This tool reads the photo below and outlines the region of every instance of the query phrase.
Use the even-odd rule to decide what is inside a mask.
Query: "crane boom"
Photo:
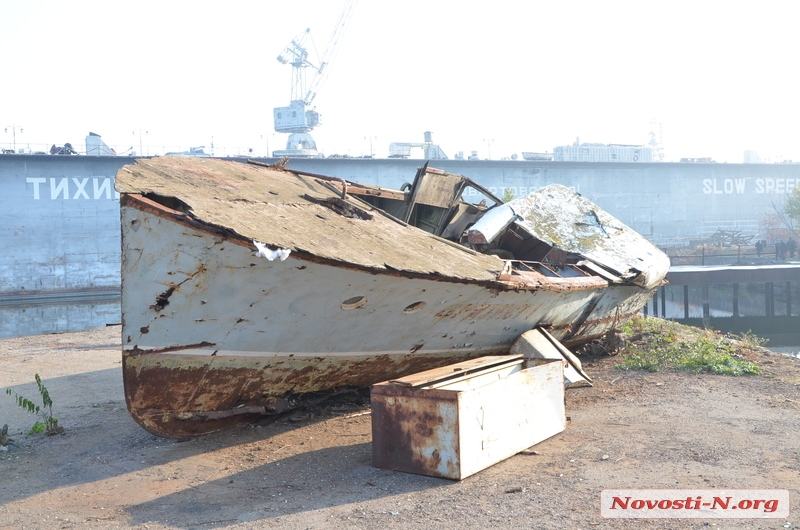
[[[304,44],[311,30],[307,29],[292,40],[276,59],[283,64],[292,64],[292,83],[290,106],[273,108],[275,131],[281,133],[291,133],[287,143],[287,151],[276,151],[274,156],[316,156],[316,146],[309,133],[315,126],[320,125],[320,114],[313,109],[308,109],[327,77],[351,18],[357,0],[346,0],[337,23],[318,66],[309,60],[309,54]],[[308,67],[313,69],[315,73],[309,88],[305,91],[305,71]]]
[[[316,74],[308,91],[305,96],[306,105],[310,105],[316,96],[318,91],[324,83],[327,78],[329,70],[328,66],[332,63],[339,49],[339,46],[350,22],[357,0],[347,0],[344,6],[334,31],[330,38]]]

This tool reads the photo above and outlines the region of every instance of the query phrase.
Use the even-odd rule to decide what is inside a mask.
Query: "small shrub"
[[[658,319],[636,318],[620,326],[625,338],[621,356],[622,363],[617,367],[626,370],[643,370],[653,372],[669,367],[698,373],[702,372],[729,375],[760,374],[760,368],[737,353],[732,339],[711,331],[692,328],[675,323]],[[761,347],[763,340],[749,333],[735,339],[741,349],[756,349]]]
[[[58,425],[58,418],[54,417],[52,409],[53,403],[48,391],[38,374],[35,374],[35,378],[42,403],[41,407],[32,401],[14,392],[10,389],[6,389],[7,394],[13,396],[17,404],[29,413],[41,415],[43,421],[36,421],[32,428],[28,432],[28,434],[34,434],[46,431],[48,435],[59,434],[63,432],[63,428]]]
[[[759,337],[754,334],[749,329],[748,331],[736,337],[742,344],[743,347],[753,349],[757,349],[762,347],[769,342],[769,339]]]

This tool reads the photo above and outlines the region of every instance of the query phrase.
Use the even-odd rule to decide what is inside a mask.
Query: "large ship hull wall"
[[[0,160],[0,276],[0,296],[48,292],[68,292],[78,290],[120,289],[120,251],[119,196],[114,189],[114,176],[125,160],[108,157],[76,157],[17,155],[1,155]]]
[[[436,166],[448,172],[466,175],[501,196],[507,188],[518,197],[547,184],[559,183],[574,189],[659,246],[687,245],[708,237],[719,229],[737,229],[747,235],[759,233],[759,217],[773,211],[800,183],[800,164],[602,163],[515,161],[476,161],[436,160]],[[120,289],[119,201],[114,191],[114,176],[119,168],[133,159],[127,157],[24,155],[0,155],[0,297],[37,292],[59,292],[73,290]],[[287,167],[396,189],[412,179],[421,160],[385,159],[291,159]]]

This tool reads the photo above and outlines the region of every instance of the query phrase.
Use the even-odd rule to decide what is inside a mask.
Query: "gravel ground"
[[[0,387],[30,398],[38,398],[33,374],[39,373],[51,394],[64,434],[53,436],[22,434],[36,421],[4,394],[0,395],[0,424],[7,423],[15,444],[0,454],[0,528],[145,528],[149,529],[282,528],[428,529],[539,528],[552,529],[655,528],[794,528],[800,521],[794,511],[788,519],[688,520],[613,520],[600,517],[600,492],[605,488],[701,488],[788,489],[795,504],[800,498],[800,359],[764,351],[758,360],[765,372],[761,376],[731,377],[668,371],[652,373],[620,371],[614,357],[588,359],[583,365],[596,382],[593,388],[567,390],[568,425],[564,432],[460,482],[372,468],[370,409],[340,405],[294,419],[285,418],[180,443],[151,436],[131,420],[125,407],[121,375],[119,326],[82,332],[0,340]]]

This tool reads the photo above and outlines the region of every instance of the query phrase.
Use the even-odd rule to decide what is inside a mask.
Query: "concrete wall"
[[[800,164],[701,164],[679,163],[604,163],[512,161],[472,161],[439,160],[431,162],[431,166],[470,177],[502,197],[504,188],[511,188],[517,196],[551,183],[562,183],[587,197],[656,244],[668,246],[682,244],[709,236],[719,229],[740,229],[749,235],[758,233],[760,216],[773,211],[772,203],[780,204],[795,187],[800,187]],[[290,168],[366,181],[368,175],[380,175],[379,183],[388,187],[395,187],[413,179],[415,168],[422,163],[418,160],[297,159],[289,162]]]
[[[119,207],[118,196],[114,190],[113,175],[126,160],[108,157],[6,155],[0,158],[0,285],[0,293],[119,287],[120,244]]]
[[[709,236],[719,228],[744,230],[748,234],[757,234],[760,215],[772,211],[772,203],[780,203],[800,182],[800,164],[577,163],[569,162],[436,160],[430,166],[468,176],[501,196],[508,187],[518,196],[550,183],[560,183],[575,189],[659,245],[682,244]],[[112,184],[117,170],[133,159],[121,157],[0,155],[0,294],[94,288],[98,289],[119,288],[119,204]],[[291,159],[289,168],[394,188],[412,180],[421,160],[382,159]]]

